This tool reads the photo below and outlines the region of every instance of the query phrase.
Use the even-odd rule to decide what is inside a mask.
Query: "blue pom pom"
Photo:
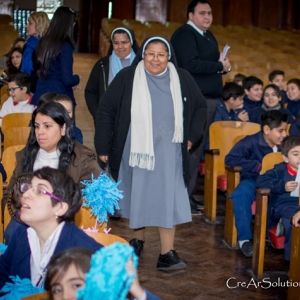
[[[127,296],[130,287],[134,280],[136,273],[129,275],[126,269],[126,263],[132,258],[134,269],[136,270],[138,262],[138,259],[134,252],[134,249],[127,245],[116,242],[108,246],[102,248],[92,255],[91,262],[91,266],[89,272],[85,274],[86,280],[85,287],[77,292],[77,299],[82,300],[98,299],[115,300],[125,300]]]
[[[116,183],[112,180],[105,174],[101,174],[96,180],[92,173],[92,179],[90,180],[81,181],[81,183],[85,185],[85,189],[82,189],[82,193],[85,199],[83,206],[87,207],[91,207],[91,214],[95,216],[100,224],[108,221],[107,213],[114,214],[115,209],[119,209],[118,201],[123,198],[123,192],[117,188],[120,183],[120,181]]]
[[[8,293],[0,298],[0,299],[5,300],[13,300],[20,299],[24,297],[45,291],[44,289],[39,287],[33,286],[31,280],[27,278],[23,279],[20,279],[19,276],[12,276],[8,277],[12,280],[12,283],[7,282],[3,287],[0,292],[3,293]]]
[[[6,245],[2,243],[0,243],[0,256],[2,253],[3,255],[6,249],[7,249],[7,245]]]

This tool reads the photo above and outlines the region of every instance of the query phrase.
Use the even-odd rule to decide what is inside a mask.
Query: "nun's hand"
[[[187,146],[187,150],[189,151],[190,150],[192,146],[192,142],[188,141]]]
[[[108,159],[108,156],[106,156],[100,155],[99,157],[102,162],[107,163]]]

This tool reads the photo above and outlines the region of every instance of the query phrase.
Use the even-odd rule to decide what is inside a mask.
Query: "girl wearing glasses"
[[[6,282],[10,282],[9,276],[14,276],[18,275],[21,278],[27,278],[31,279],[33,285],[39,286],[43,286],[48,264],[52,256],[57,254],[66,249],[77,247],[85,248],[94,252],[103,246],[95,241],[81,230],[73,223],[75,215],[79,210],[82,204],[82,197],[79,186],[75,184],[70,176],[60,170],[45,167],[34,172],[33,177],[30,183],[23,183],[19,185],[22,194],[20,204],[20,220],[27,225],[18,228],[8,245],[8,247],[4,254],[0,256],[0,290]]]
[[[116,27],[111,34],[110,46],[107,55],[96,62],[92,70],[85,89],[85,97],[88,108],[94,120],[95,125],[98,105],[102,96],[111,82],[119,71],[125,67],[130,66],[135,57],[135,54],[138,49],[138,45],[135,39],[134,32],[130,29],[123,27]]]
[[[42,94],[50,92],[55,92],[59,94],[66,94],[71,98],[75,107],[76,103],[73,91],[79,88],[80,77],[73,74],[73,52],[74,48],[73,29],[76,19],[76,15],[73,10],[67,7],[61,6],[55,12],[45,35],[41,38],[36,51],[38,80],[36,90],[32,100],[33,105],[37,105],[40,97]]]
[[[174,241],[176,225],[192,221],[187,189],[188,177],[188,150],[201,138],[206,118],[206,101],[194,80],[187,71],[177,68],[175,57],[171,45],[165,38],[157,36],[146,39],[140,48],[132,65],[119,73],[112,82],[101,99],[97,115],[95,138],[95,146],[100,159],[104,163],[109,162],[111,174],[115,180],[121,180],[120,189],[124,191],[124,198],[119,202],[122,216],[129,219],[129,227],[133,229],[133,237],[130,243],[135,249],[136,254],[140,255],[143,249],[145,240],[145,226],[158,226],[161,248],[157,263],[158,270],[172,270],[185,269],[187,262],[180,258],[174,249]]]
[[[4,210],[4,206],[7,202],[9,197],[9,191],[13,186],[18,176],[24,173],[29,173],[46,166],[58,169],[69,174],[76,183],[80,183],[81,181],[91,179],[92,173],[96,179],[100,174],[100,169],[96,159],[96,155],[87,147],[75,141],[72,131],[73,125],[67,111],[60,103],[55,102],[51,102],[37,107],[32,114],[32,126],[28,141],[24,149],[16,153],[16,167],[11,178],[3,199],[2,206],[2,213]]]

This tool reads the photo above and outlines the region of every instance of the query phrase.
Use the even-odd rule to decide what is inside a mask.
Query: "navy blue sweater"
[[[252,122],[260,124],[261,122],[261,115],[267,111],[265,110],[260,106],[253,109],[248,113],[249,117],[249,121]],[[289,110],[282,107],[282,108],[278,109],[281,110],[279,111],[288,115],[288,123],[290,124],[294,122],[294,118],[292,114]]]
[[[217,108],[214,119],[214,122],[219,121],[241,121],[238,117],[238,115],[240,111],[235,110],[237,111],[232,110],[228,111],[224,102],[220,99],[218,99],[217,106]]]
[[[287,109],[297,118],[299,116],[300,104],[300,99],[296,101],[293,101],[288,99],[287,102]]]
[[[290,196],[291,192],[286,192],[285,188],[285,184],[290,181],[295,181],[296,175],[290,175],[287,168],[287,164],[283,161],[282,163],[275,165],[274,168],[266,172],[258,177],[256,183],[256,188],[270,188],[271,194],[269,200],[270,205],[273,207],[283,203],[294,203],[298,204],[298,197],[294,197]]]
[[[247,111],[248,113],[253,109],[259,107],[261,107],[262,103],[262,101],[254,101],[250,100],[247,96],[244,96],[243,101],[244,101],[243,105],[243,109]]]
[[[251,179],[256,180],[259,175],[261,168],[261,163],[264,156],[268,154],[273,152],[273,149],[269,146],[265,140],[262,131],[252,135],[247,136],[238,142],[225,157],[225,165],[230,166],[238,166],[242,167],[241,180],[246,179]]]

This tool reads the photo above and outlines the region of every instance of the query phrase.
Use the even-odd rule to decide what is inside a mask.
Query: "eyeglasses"
[[[128,44],[129,43],[131,42],[128,40],[126,41],[119,41],[121,42],[117,41],[113,41],[113,43],[112,41],[113,45],[117,46],[121,45],[124,46]]]
[[[60,202],[63,202],[63,200],[53,194],[49,192],[44,190],[43,188],[39,187],[39,185],[35,186],[33,186],[30,184],[26,183],[22,183],[20,186],[20,190],[23,194],[24,193],[30,189],[32,189],[33,193],[34,193],[38,196],[46,194],[47,195],[56,200]]]
[[[7,89],[8,93],[13,92],[14,93],[16,89],[20,88],[21,89],[24,87],[22,86],[19,86],[10,88]]]
[[[147,52],[143,53],[150,59],[154,59],[157,58],[157,59],[161,60],[165,59],[168,55],[168,53],[160,53],[156,54],[152,52]]]

